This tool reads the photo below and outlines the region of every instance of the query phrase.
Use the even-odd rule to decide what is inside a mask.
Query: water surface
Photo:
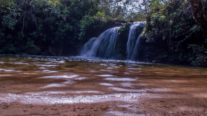
[[[19,115],[29,115],[40,107],[44,107],[55,108],[50,106],[59,105],[55,107],[57,111],[61,110],[60,115],[67,113],[64,115],[72,114],[76,115],[80,114],[97,115],[133,115],[162,114],[169,113],[168,110],[172,113],[182,114],[184,112],[194,114],[205,112],[207,107],[204,103],[207,103],[207,92],[206,88],[207,84],[207,69],[203,68],[192,68],[144,63],[126,61],[106,60],[87,60],[72,58],[61,58],[55,57],[51,58],[31,57],[24,58],[10,57],[0,57],[0,104],[8,104],[7,108],[0,107],[1,112],[5,115],[12,115],[10,111],[15,111],[19,113]],[[63,110],[62,106],[72,106],[66,111],[61,111]],[[32,105],[34,109],[28,109],[27,105]],[[42,115],[49,115],[45,111],[39,114]],[[90,108],[96,107],[97,111]],[[47,112],[55,112],[52,109]],[[19,111],[24,109],[28,112]]]

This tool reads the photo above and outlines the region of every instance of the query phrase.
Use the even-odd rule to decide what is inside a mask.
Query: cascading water
[[[97,38],[93,37],[95,38],[91,38],[83,47],[81,51],[81,56],[92,56],[93,52],[92,54],[92,48],[94,43]]]
[[[140,40],[142,36],[141,35],[141,34],[143,31],[145,24],[145,22],[141,22],[139,26],[137,27],[138,29],[138,34],[137,39],[135,43],[135,45],[131,58],[131,60],[136,60],[140,57],[138,56],[139,54],[140,44]]]
[[[142,31],[145,24],[144,22],[137,22],[133,23],[130,27],[130,28],[127,44],[127,59],[130,60],[134,60],[135,55],[134,55],[136,50],[135,49],[139,43],[137,43],[137,42]]]
[[[124,38],[126,39],[126,43],[124,43],[125,46],[123,47],[123,43],[117,43],[122,41],[118,41],[119,38],[120,38],[124,39],[122,38],[124,37],[118,37],[120,27],[114,27],[107,30],[102,33],[99,37],[91,38],[84,46],[81,51],[81,52],[80,56],[89,58],[98,57],[108,59],[117,59],[121,58],[121,59],[125,58],[128,60],[137,60],[138,51],[140,51],[136,49],[139,49],[140,39],[141,34],[145,25],[145,22],[134,22],[130,27],[128,38]],[[120,48],[116,48],[119,47],[122,46],[121,50],[124,50],[120,52]],[[124,57],[122,53],[126,53],[126,57],[124,54]]]
[[[99,37],[90,39],[84,46],[82,50],[81,51],[81,56],[84,57],[93,57],[110,58],[116,58],[117,56],[117,52],[116,48],[118,36],[118,30],[121,28],[119,27],[115,27],[111,28],[103,32]]]

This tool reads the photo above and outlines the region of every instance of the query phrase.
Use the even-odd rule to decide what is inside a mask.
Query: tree
[[[205,13],[206,11],[205,10],[205,6],[202,1],[203,0],[189,0],[192,10],[193,15],[196,22],[206,31],[207,31],[207,17]]]

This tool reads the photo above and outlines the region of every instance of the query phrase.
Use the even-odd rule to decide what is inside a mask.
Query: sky
[[[113,8],[121,7],[126,8],[126,9],[125,13],[129,15],[129,14],[139,12],[139,8],[141,4],[143,1],[144,0],[111,0],[114,2],[111,2],[111,6],[115,7]],[[129,3],[127,5],[123,4],[125,3]]]

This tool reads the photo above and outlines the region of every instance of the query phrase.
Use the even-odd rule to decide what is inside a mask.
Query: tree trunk
[[[205,31],[207,31],[207,22],[206,17],[207,17],[205,13],[204,7],[202,3],[202,0],[189,0],[190,4],[192,8],[192,12],[195,20],[204,30]]]

